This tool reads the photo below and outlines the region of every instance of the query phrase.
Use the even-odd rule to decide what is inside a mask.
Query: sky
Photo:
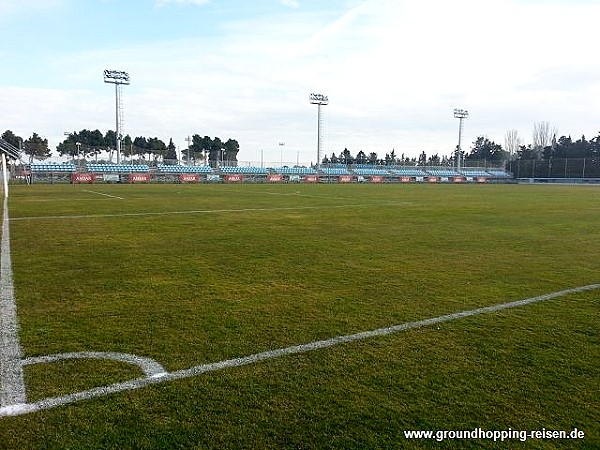
[[[458,142],[458,120],[452,116],[456,107],[470,112],[464,123],[462,146],[467,151],[479,135],[503,145],[507,130],[517,130],[524,144],[531,143],[534,123],[546,122],[561,135],[594,137],[600,133],[600,59],[597,55],[599,0],[86,0],[0,0],[0,29],[2,33],[0,83],[0,133],[8,129],[27,139],[34,132],[47,139],[52,150],[65,138],[64,132],[99,129],[104,133],[115,128],[115,87],[103,82],[104,69],[128,71],[132,83],[122,88],[123,134],[172,140],[180,150],[187,148],[186,137],[195,134],[239,141],[241,162],[308,163],[317,161],[317,107],[309,103],[309,93],[320,93],[329,97],[329,104],[323,107],[322,153],[358,152],[415,156],[421,153],[450,155]]]

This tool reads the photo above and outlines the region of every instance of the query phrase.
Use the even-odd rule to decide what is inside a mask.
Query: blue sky
[[[310,92],[327,94],[331,103],[325,107],[324,149],[327,154],[344,150],[386,153],[392,150],[412,156],[420,153],[449,155],[456,144],[459,126],[451,111],[455,108],[467,109],[470,115],[465,124],[463,148],[482,134],[503,145],[506,130],[516,129],[525,144],[530,143],[534,122],[546,121],[562,135],[595,137],[600,131],[600,61],[597,57],[597,19],[600,15],[600,2],[564,0],[260,0],[0,0],[0,28],[2,32],[0,91],[3,101],[0,129],[10,129],[25,138],[36,132],[49,140],[52,149],[64,138],[63,132],[84,129],[114,130],[114,89],[102,81],[103,69],[125,70],[131,74],[131,85],[123,87],[124,132],[133,136],[158,137],[185,149],[187,136],[195,133],[240,141],[240,160],[296,163],[316,160],[316,108],[307,101]]]

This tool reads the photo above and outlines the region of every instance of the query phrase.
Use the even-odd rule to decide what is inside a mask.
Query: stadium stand
[[[213,170],[210,166],[206,165],[193,166],[173,165],[158,164],[157,167],[158,171],[162,173],[169,174],[195,173],[202,174],[212,174]]]
[[[286,175],[314,175],[317,173],[315,169],[308,167],[275,167],[270,169],[277,174]]]
[[[406,168],[402,167],[404,168],[397,168],[391,169],[391,173],[398,176],[419,177],[424,177],[428,175],[427,173],[420,169],[414,168]]]
[[[372,167],[361,167],[353,169],[353,172],[358,175],[365,176],[384,176],[388,177],[390,176],[390,172],[384,169]]]
[[[490,175],[488,172],[481,168],[465,168],[461,169],[460,173],[466,177],[490,177]]]
[[[149,167],[145,165],[138,164],[136,165],[99,164],[88,164],[87,167],[88,172],[97,173],[125,173],[140,172],[144,173],[149,172]]]
[[[447,169],[441,169],[431,168],[426,170],[429,175],[440,177],[455,177],[460,176],[462,175],[453,170]]]
[[[30,167],[32,172],[37,173],[72,173],[76,172],[76,168],[74,164],[70,163],[32,163]]]
[[[327,167],[325,168],[321,168],[321,173],[326,176],[350,175],[351,174],[346,167],[345,165],[342,169],[342,167],[338,168]]]
[[[236,174],[257,175],[267,175],[269,172],[267,168],[254,166],[220,166],[219,169],[223,174]]]

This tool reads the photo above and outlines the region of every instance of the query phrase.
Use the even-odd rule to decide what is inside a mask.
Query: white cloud
[[[562,133],[590,136],[597,132],[596,104],[600,103],[600,64],[595,62],[594,19],[600,15],[600,5],[551,4],[544,7],[519,0],[457,0],[451,3],[439,0],[373,0],[359,3],[334,17],[304,8],[274,16],[262,16],[219,22],[220,35],[140,44],[111,51],[88,51],[53,58],[56,72],[69,68],[70,84],[90,86],[91,91],[0,91],[3,96],[20,105],[6,123],[25,123],[18,117],[27,117],[32,131],[62,140],[62,131],[86,128],[114,128],[114,95],[109,86],[103,85],[101,75],[104,68],[124,69],[131,74],[132,84],[123,88],[125,134],[171,138],[183,148],[185,136],[195,133],[237,139],[241,146],[240,159],[259,161],[260,155],[280,161],[279,141],[286,142],[284,152],[295,161],[298,151],[302,162],[314,160],[316,141],[316,110],[308,101],[308,93],[316,91],[328,95],[331,103],[325,108],[325,151],[329,154],[347,147],[352,150],[417,154],[422,151],[449,154],[455,145],[458,125],[451,112],[458,106],[472,113],[465,125],[464,143],[470,143],[479,135],[486,135],[500,144],[507,129],[518,129],[521,136],[530,137],[533,122],[548,121]],[[52,100],[38,109],[34,99],[44,97]]]

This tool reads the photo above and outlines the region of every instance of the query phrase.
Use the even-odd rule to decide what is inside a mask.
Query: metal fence
[[[512,173],[516,179],[521,179],[523,178],[536,179],[600,179],[600,159],[588,158],[583,158],[579,159],[575,158],[567,158],[565,159],[535,160],[517,160],[508,162],[506,166],[506,170]]]

